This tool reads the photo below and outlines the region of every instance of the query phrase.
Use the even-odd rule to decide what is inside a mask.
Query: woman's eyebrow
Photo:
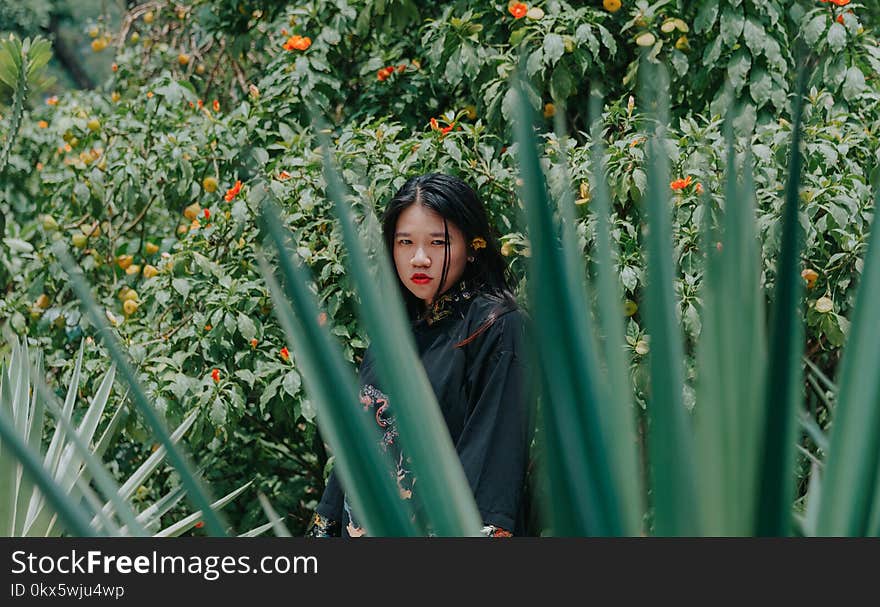
[[[406,232],[396,232],[394,237],[410,237],[412,233]],[[434,232],[429,234],[429,236],[434,237],[441,237],[445,236],[445,232]],[[450,239],[453,237],[450,233]]]

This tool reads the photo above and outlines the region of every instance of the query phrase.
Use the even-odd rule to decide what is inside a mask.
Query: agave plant
[[[160,529],[160,518],[184,498],[183,487],[176,488],[140,512],[136,512],[130,501],[133,494],[159,466],[166,456],[166,449],[160,446],[119,486],[100,460],[129,413],[123,398],[96,442],[97,428],[110,402],[116,367],[110,367],[76,427],[71,418],[77,402],[85,341],[81,344],[63,405],[55,403],[55,397],[42,382],[41,359],[31,368],[27,343],[17,344],[14,336],[8,368],[0,369],[0,483],[3,497],[0,503],[0,534],[7,536],[57,536],[64,532],[80,535],[136,535],[175,536],[186,532],[202,518],[202,512],[195,512],[167,527]],[[197,416],[194,410],[169,436],[176,445],[191,427]],[[49,444],[44,450],[41,445],[47,409],[56,423]],[[251,483],[246,484],[211,504],[212,508],[220,509],[246,490]],[[93,481],[106,499],[101,499],[91,486]]]

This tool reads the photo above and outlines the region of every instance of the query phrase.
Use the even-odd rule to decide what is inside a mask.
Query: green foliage
[[[0,130],[10,147],[8,167],[0,184],[0,210],[7,219],[0,247],[0,319],[46,351],[47,368],[61,381],[69,381],[76,344],[97,329],[82,313],[50,244],[70,243],[103,313],[130,355],[148,399],[173,426],[198,411],[186,440],[218,490],[227,493],[250,479],[289,520],[291,532],[300,532],[332,462],[315,427],[315,407],[307,395],[295,351],[284,357],[285,333],[274,318],[271,295],[256,265],[258,182],[267,184],[293,237],[292,249],[313,276],[310,285],[347,362],[358,363],[368,336],[356,314],[358,298],[346,273],[346,249],[326,188],[317,134],[311,127],[310,106],[329,119],[334,159],[355,195],[355,212],[377,212],[409,175],[431,171],[452,172],[474,185],[485,202],[514,272],[523,277],[534,247],[523,225],[512,126],[521,116],[508,86],[522,53],[528,106],[538,111],[538,153],[552,198],[570,212],[577,254],[611,272],[615,307],[629,299],[620,341],[638,409],[647,409],[651,386],[648,362],[654,334],[646,325],[646,241],[641,229],[647,211],[646,100],[633,89],[641,74],[640,53],[669,70],[670,123],[657,144],[669,163],[670,180],[691,178],[689,184],[670,193],[675,312],[683,322],[683,404],[693,410],[701,389],[696,383],[697,343],[709,318],[701,224],[724,204],[724,171],[732,157],[721,129],[728,106],[719,93],[730,77],[738,109],[732,158],[738,166],[747,150],[755,159],[755,213],[762,298],[773,300],[781,242],[782,192],[791,137],[792,54],[801,39],[819,59],[805,98],[800,223],[805,245],[795,273],[812,270],[804,297],[807,359],[832,377],[845,343],[875,207],[871,191],[879,179],[876,28],[870,8],[807,1],[629,2],[612,15],[597,2],[584,6],[549,0],[517,20],[504,3],[316,0],[299,4],[219,2],[154,2],[133,7],[114,32],[104,25],[94,40],[83,26],[83,47],[99,39],[107,44],[97,55],[117,65],[97,91],[64,93],[20,114],[20,137],[10,140],[17,113],[0,108]],[[122,476],[134,471],[133,457],[154,446],[146,419],[134,412],[112,450]],[[258,498],[248,495],[227,509],[236,528],[250,528],[265,520]],[[600,89],[607,100],[594,138],[586,111],[590,92]],[[596,188],[602,174],[608,178],[608,230],[598,229]],[[91,373],[106,363],[107,350],[98,343],[86,352],[82,366]],[[144,499],[158,499],[172,488],[167,478],[148,481]],[[813,413],[820,427],[829,424],[831,407],[819,398]],[[591,147],[601,139],[605,171],[597,170]],[[308,48],[282,48],[292,36],[310,37]],[[602,262],[600,235],[609,237],[610,265]],[[570,136],[552,134],[552,121],[558,120]],[[225,194],[238,180],[244,186],[227,201]],[[809,453],[821,460],[823,452],[807,441]]]

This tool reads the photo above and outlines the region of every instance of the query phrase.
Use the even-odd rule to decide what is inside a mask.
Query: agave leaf
[[[129,477],[117,491],[117,498],[127,500],[135,491],[158,466],[166,456],[166,448],[161,444]],[[193,409],[170,436],[172,444],[177,444],[191,427],[199,415],[199,409]],[[104,505],[103,510],[104,514],[110,514],[117,505],[118,500],[111,500]],[[126,524],[137,531],[141,530],[137,524],[132,524],[132,521],[126,520]]]
[[[375,355],[377,371],[394,409],[403,449],[412,463],[412,469],[420,488],[418,493],[420,504],[434,533],[439,536],[479,536],[481,522],[473,496],[425,371],[421,364],[413,364],[419,359],[390,262],[383,248],[377,247],[375,258],[371,263],[356,230],[343,184],[331,161],[329,140],[323,135],[321,145],[324,155],[324,172],[328,193],[341,224],[343,238],[348,254],[346,261],[349,273],[360,296],[359,314],[371,338],[371,348]]]
[[[53,509],[57,512],[62,522],[70,533],[83,537],[90,537],[94,535],[94,531],[90,527],[86,516],[81,507],[66,494],[61,489],[42,467],[42,462],[27,446],[18,433],[5,411],[0,414],[0,436],[4,449],[3,458],[15,458],[33,481],[40,489]],[[12,492],[12,496],[17,494]]]
[[[661,536],[698,535],[700,527],[692,428],[683,401],[684,379],[682,365],[684,358],[674,285],[675,276],[669,199],[668,192],[669,177],[663,141],[665,136],[666,115],[664,109],[665,73],[646,62],[640,66],[646,75],[643,99],[656,108],[656,130],[648,137],[647,180],[647,274],[645,294],[645,322],[651,338],[649,360],[651,387],[648,409],[648,444],[656,533]]]
[[[270,521],[275,532],[275,535],[279,537],[292,537],[292,536],[287,528],[284,524],[282,518],[279,516],[263,493],[258,493],[258,498],[263,509]]]
[[[724,213],[721,222],[723,230],[705,229],[703,246],[707,256],[702,315],[703,328],[698,349],[698,406],[694,416],[700,477],[700,493],[706,506],[702,509],[704,531],[710,535],[750,535],[754,529],[754,495],[756,490],[758,441],[763,415],[760,407],[766,357],[764,346],[763,295],[760,284],[760,261],[754,225],[754,186],[751,175],[751,160],[747,153],[742,167],[737,165],[731,118],[724,127],[727,144],[727,162]],[[743,184],[738,184],[737,175],[743,175]],[[707,208],[705,220],[712,222]]]
[[[218,515],[211,509],[207,490],[199,479],[192,472],[193,468],[187,456],[173,444],[164,423],[148,400],[127,357],[105,317],[99,310],[81,273],[66,249],[60,245],[54,250],[70,279],[72,288],[77,295],[87,316],[96,329],[96,335],[102,339],[132,395],[132,401],[139,411],[161,445],[166,446],[170,463],[174,466],[187,490],[187,496],[194,506],[206,510],[205,519],[208,532],[213,535],[225,535],[225,526]]]
[[[137,518],[139,522],[149,529],[158,528],[161,517],[179,503],[185,497],[185,491],[182,486],[177,486],[170,491],[155,502],[151,504],[139,514]],[[128,530],[123,527],[122,531],[124,533]]]
[[[269,522],[241,534],[237,537],[255,537],[261,535],[270,529],[274,526],[274,522]]]
[[[635,429],[635,411],[632,395],[633,391],[624,354],[625,334],[621,305],[623,299],[613,262],[617,254],[610,240],[611,196],[606,177],[601,128],[601,99],[592,97],[590,109],[590,118],[592,123],[593,211],[596,217],[595,281],[598,300],[599,328],[603,337],[601,358],[605,361],[610,389],[603,409],[614,473],[622,498],[620,505],[625,535],[638,535],[641,525],[644,490],[638,465],[638,441]]]
[[[17,498],[17,478],[20,465],[4,441],[0,437],[0,523],[4,537],[14,536],[15,524],[15,509]],[[18,390],[13,388],[18,378],[18,355],[19,345],[17,339],[13,334],[11,338],[12,349],[8,367],[0,368],[0,414],[11,420],[14,427],[15,413],[19,407],[14,401]]]
[[[275,313],[286,334],[298,367],[302,370],[307,392],[317,408],[318,425],[323,437],[330,445],[336,458],[336,467],[348,498],[358,513],[370,535],[409,536],[417,535],[418,531],[412,521],[410,507],[399,498],[399,488],[390,475],[376,474],[376,470],[386,470],[391,464],[379,450],[376,433],[353,404],[357,402],[355,378],[329,334],[317,321],[319,312],[314,297],[308,288],[305,273],[286,248],[290,233],[284,229],[276,207],[267,201],[263,207],[262,221],[267,234],[278,253],[279,272],[284,278],[284,291],[263,257],[258,257],[259,267],[275,303]]]
[[[800,149],[803,99],[806,81],[806,68],[800,67],[793,105],[792,145],[782,220],[782,235],[771,314],[769,347],[764,399],[765,418],[761,444],[759,448],[759,489],[757,493],[756,534],[764,536],[780,536],[789,535],[794,488],[793,475],[797,434],[797,412],[802,398],[800,361],[803,348],[803,326],[800,305],[802,286],[798,270],[802,244],[798,219],[799,195],[802,160]]]
[[[54,403],[55,397],[39,378],[36,383],[35,393],[39,393],[46,403],[47,408],[53,413],[56,422],[63,426],[72,446],[77,452],[77,457],[88,469],[102,493],[110,499],[115,509],[115,514],[121,518],[137,535],[145,535],[145,530],[137,522],[135,513],[125,500],[126,496],[120,492],[115,481],[101,461],[92,453],[88,441],[94,429],[87,427],[83,428],[86,424],[87,413],[78,432],[73,426],[72,422],[64,417],[62,408]],[[103,514],[109,514],[110,510],[106,507]],[[100,397],[96,396],[93,403],[100,401]],[[93,526],[98,522],[93,520]]]
[[[876,305],[880,292],[880,241],[875,230],[870,239],[852,317],[852,322],[838,380],[839,391],[830,434],[817,530],[818,535],[845,536],[859,536],[878,533],[876,521],[880,510],[880,411],[880,377],[877,370],[880,365],[880,324],[877,320]],[[880,197],[879,189],[875,196],[875,208]]]
[[[153,537],[176,537],[184,533],[190,529],[203,517],[201,511],[197,511],[164,529],[156,533]],[[211,508],[219,510],[233,500],[253,484],[253,480],[248,482],[211,504]]]
[[[605,422],[599,406],[607,392],[598,363],[588,314],[583,314],[583,303],[586,299],[582,272],[574,268],[571,253],[564,253],[559,246],[552,205],[549,200],[532,130],[532,112],[518,81],[511,91],[520,120],[514,125],[523,185],[521,189],[532,252],[529,267],[529,293],[534,317],[554,320],[541,326],[534,334],[544,396],[541,409],[541,419],[545,440],[547,482],[550,493],[549,503],[553,504],[551,533],[555,535],[617,535],[634,532],[621,521],[621,496],[614,480],[615,465],[609,459],[609,451],[604,431]]]

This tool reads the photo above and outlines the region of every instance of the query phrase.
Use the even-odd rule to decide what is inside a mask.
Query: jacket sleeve
[[[514,529],[523,494],[529,444],[533,427],[532,382],[524,363],[523,341],[524,321],[521,311],[513,311],[499,317],[483,336],[472,344],[474,350],[469,354],[468,389],[468,411],[463,430],[456,444],[456,448],[473,493],[484,524],[484,534],[492,536],[507,535]]]
[[[306,537],[337,537],[341,535],[341,523],[343,516],[344,493],[338,479],[334,468],[328,479],[323,495],[313,515],[306,533]]]

